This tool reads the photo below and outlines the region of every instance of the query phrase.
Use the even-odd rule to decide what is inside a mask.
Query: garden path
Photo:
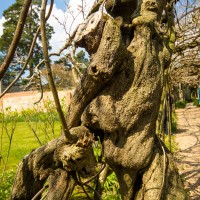
[[[178,109],[176,110],[177,118],[177,124],[176,141],[178,145],[178,150],[176,153],[177,163],[177,167],[178,165],[180,175],[182,176],[185,181],[185,186],[188,191],[189,191],[191,200],[200,200],[200,107],[196,107],[190,106],[185,109]]]

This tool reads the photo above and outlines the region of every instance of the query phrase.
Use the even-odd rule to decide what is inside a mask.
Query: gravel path
[[[176,112],[178,121],[177,122],[177,127],[178,129],[176,133],[176,141],[178,144],[179,149],[176,154],[177,160],[177,165],[179,169],[180,175],[184,178],[186,187],[190,193],[191,200],[200,200],[200,108],[194,107],[188,107],[185,109],[177,109]]]

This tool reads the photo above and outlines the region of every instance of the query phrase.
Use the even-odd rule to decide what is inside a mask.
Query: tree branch
[[[41,11],[40,15],[41,25],[41,32],[42,42],[44,57],[44,61],[47,69],[48,75],[49,83],[54,99],[56,107],[57,110],[62,124],[63,129],[66,139],[67,140],[71,140],[72,138],[67,126],[67,124],[62,110],[59,99],[56,87],[54,82],[52,73],[51,69],[49,56],[48,53],[48,46],[46,36],[45,18],[45,9],[46,11],[47,0],[43,0],[42,3]]]
[[[200,10],[200,7],[198,7],[184,14],[178,19],[179,21],[183,19],[183,18],[189,14],[191,14],[191,13],[196,11],[199,10]]]

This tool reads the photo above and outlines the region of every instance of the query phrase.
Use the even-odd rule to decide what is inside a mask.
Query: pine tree
[[[15,57],[13,62],[8,71],[4,77],[3,81],[6,85],[10,83],[21,69],[23,65],[23,62],[29,51],[33,38],[39,24],[40,19],[39,18],[39,7],[41,3],[41,0],[33,0],[26,22],[24,29],[18,48],[17,48]],[[0,57],[3,59],[5,56],[11,43],[15,30],[21,9],[23,5],[23,0],[15,0],[17,1],[8,8],[8,9],[3,12],[3,16],[5,17],[6,21],[3,25],[4,29],[3,30],[3,34],[0,38]],[[39,39],[35,45],[35,46],[32,57],[30,61],[28,69],[29,71],[29,76],[32,76],[34,67],[36,66],[38,62],[42,59],[42,50],[40,42],[40,37],[39,35]],[[53,27],[47,24],[47,33],[48,39],[50,39],[53,32]],[[50,45],[48,49],[51,49]]]
[[[87,66],[89,62],[89,60],[86,55],[84,51],[82,50],[77,53],[75,58],[77,62],[82,63]]]

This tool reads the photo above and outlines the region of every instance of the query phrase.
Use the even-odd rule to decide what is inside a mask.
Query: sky
[[[68,32],[72,22],[72,17],[66,11],[66,5],[70,5],[70,9],[73,10],[74,16],[76,16],[78,11],[78,5],[81,5],[81,0],[54,0],[54,5],[53,10],[51,16],[48,21],[48,22],[54,29],[55,34],[54,32],[50,41],[50,45],[52,46],[52,51],[50,52],[57,52],[64,44],[67,38],[67,35],[62,25],[60,25],[56,19],[57,18],[60,22],[64,24],[64,23],[68,24],[65,26]],[[13,4],[17,0],[0,0],[0,38],[3,32],[3,28],[2,24],[3,24],[5,20],[3,16],[2,15],[3,11]],[[76,28],[80,22],[81,23],[83,20],[81,13],[76,19],[73,24],[72,29]],[[94,1],[95,0],[85,0],[85,2],[87,6],[86,10],[90,10],[88,9],[93,5]],[[73,30],[71,30],[72,34]]]
[[[0,18],[2,18],[2,14],[5,9],[6,9],[14,3],[15,3],[16,0],[0,0],[0,6],[1,4],[0,9]],[[66,8],[65,4],[68,4],[70,0],[56,0],[54,1],[57,7],[58,8],[64,10],[65,10],[65,6]],[[73,1],[77,1],[79,0],[75,0]]]

